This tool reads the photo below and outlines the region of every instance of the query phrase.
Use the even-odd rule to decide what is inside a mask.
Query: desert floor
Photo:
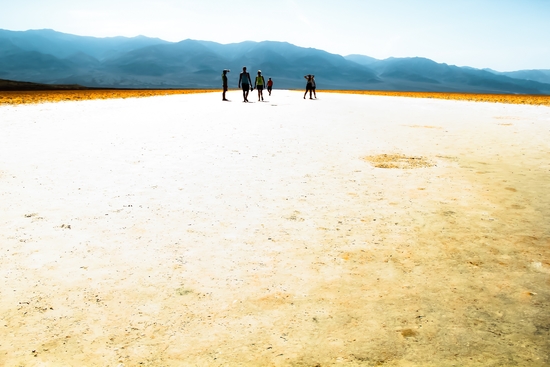
[[[550,107],[378,96],[319,93],[319,100],[303,100],[301,92],[276,91],[263,102],[242,104],[239,92],[229,92],[231,102],[221,102],[221,93],[0,106],[0,366],[549,366],[550,362]]]

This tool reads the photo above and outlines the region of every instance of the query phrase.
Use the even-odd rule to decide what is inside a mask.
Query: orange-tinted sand
[[[13,105],[35,103],[100,99],[127,98],[137,98],[164,95],[221,92],[221,90],[191,89],[183,90],[68,90],[46,91],[8,91],[0,92],[0,105],[5,104]],[[518,95],[496,94],[453,93],[435,92],[411,92],[389,91],[362,91],[340,90],[324,90],[318,92],[331,93],[360,94],[371,95],[396,96],[418,98],[429,98],[453,100],[460,100],[480,102],[488,102],[514,104],[541,105],[550,106],[550,95]]]
[[[38,91],[8,91],[0,92],[0,105],[5,104],[13,105],[50,102],[71,101],[101,99],[136,98],[166,95],[182,94],[205,93],[214,92],[218,90],[190,89],[185,90],[72,90]]]
[[[543,105],[550,106],[550,95],[522,95],[500,94],[486,94],[464,93],[427,92],[412,92],[390,91],[369,91],[327,90],[321,92],[335,93],[358,94],[375,95],[408,97],[417,98],[429,98],[453,100],[459,100],[479,102],[488,102],[512,104]]]

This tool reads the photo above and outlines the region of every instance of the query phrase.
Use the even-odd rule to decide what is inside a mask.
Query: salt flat
[[[550,365],[550,107],[320,93],[318,100],[304,100],[300,92],[275,90],[265,102],[243,103],[239,92],[229,92],[230,102],[221,102],[221,93],[0,107],[0,366],[260,366],[453,366]]]

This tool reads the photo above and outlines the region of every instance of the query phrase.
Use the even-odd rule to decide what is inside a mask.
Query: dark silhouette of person
[[[222,97],[222,101],[228,101],[226,98],[226,93],[228,89],[228,82],[227,73],[231,71],[227,69],[224,69],[222,73],[222,86],[223,90]]]
[[[314,95],[315,100],[316,98],[316,86],[315,77],[316,76],[312,75],[312,91]]]
[[[273,86],[273,82],[271,78],[269,78],[267,82],[267,90],[269,94],[270,97],[271,95],[272,88]]]
[[[309,75],[304,76],[304,77],[307,81],[306,86],[306,90],[304,94],[304,99],[306,99],[306,96],[309,91],[310,99],[314,99],[312,98],[313,84],[313,75],[307,74]]]
[[[249,93],[250,87],[252,85],[252,81],[251,80],[250,75],[247,71],[246,67],[243,67],[243,71],[240,73],[238,86],[240,89],[242,85],[244,103],[245,102],[249,102],[247,98]]]
[[[265,84],[265,80],[261,73],[261,70],[258,70],[258,74],[255,79],[255,83],[254,88],[256,88],[258,92],[258,101],[260,101],[260,97],[262,101],[264,100],[263,95],[263,88]]]

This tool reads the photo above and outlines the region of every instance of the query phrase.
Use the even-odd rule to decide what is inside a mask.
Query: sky
[[[15,0],[2,2],[0,13],[0,29],[19,31],[34,29],[52,29],[61,32],[85,36],[103,37],[122,36],[130,37],[141,35],[177,42],[185,39],[206,40],[225,44],[246,41],[281,41],[304,47],[310,47],[341,55],[360,54],[380,59],[391,57],[425,57],[441,63],[506,71],[529,69],[550,69],[550,0],[230,0]]]

